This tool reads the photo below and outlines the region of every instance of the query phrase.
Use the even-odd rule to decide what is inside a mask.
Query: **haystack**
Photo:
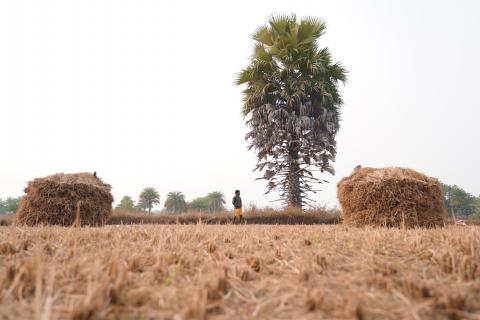
[[[111,214],[113,198],[111,194],[111,187],[100,179],[89,173],[65,174],[60,173],[42,178],[38,178],[31,181],[25,189],[26,194],[22,199],[19,205],[16,216],[16,223],[28,225],[32,226],[38,224],[70,226],[75,223],[77,224],[94,226],[103,225]]]
[[[410,169],[393,167],[385,168],[365,168],[357,167],[351,175],[342,179],[337,186],[337,192],[342,211],[344,223],[354,226],[427,227],[444,226],[446,215],[441,184],[437,179],[429,177]]]

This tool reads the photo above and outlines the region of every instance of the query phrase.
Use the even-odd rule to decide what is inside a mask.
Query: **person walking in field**
[[[235,191],[235,195],[233,198],[232,203],[234,207],[234,216],[233,223],[235,224],[237,216],[239,219],[239,221],[241,224],[243,215],[242,210],[242,201],[240,195],[240,191],[238,190]]]

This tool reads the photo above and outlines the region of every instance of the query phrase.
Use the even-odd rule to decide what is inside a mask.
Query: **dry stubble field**
[[[224,318],[335,319],[480,319],[480,227],[450,227],[432,230],[367,229],[348,228],[342,225],[295,226],[267,225],[199,225],[155,225],[107,226],[102,228],[24,227],[0,227],[0,319],[220,319]]]

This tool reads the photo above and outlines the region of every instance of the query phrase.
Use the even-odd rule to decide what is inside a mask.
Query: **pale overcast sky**
[[[265,182],[255,180],[255,154],[246,150],[244,120],[241,115],[241,89],[233,84],[237,72],[248,63],[253,46],[250,34],[267,20],[270,13],[295,13],[299,16],[312,15],[325,19],[329,28],[319,44],[331,48],[334,60],[341,61],[350,72],[348,83],[340,88],[344,98],[343,119],[338,137],[338,153],[335,176],[323,176],[330,181],[315,198],[320,203],[336,205],[336,183],[356,166],[407,166],[436,177],[449,184],[457,184],[475,195],[480,194],[479,108],[480,40],[480,1],[162,1],[124,0],[39,1],[0,1],[0,198],[22,195],[26,182],[34,178],[61,172],[97,171],[100,177],[112,185],[116,201],[126,194],[136,198],[144,186],[158,188],[163,201],[169,191],[181,190],[190,199],[218,189],[226,194],[228,203],[236,188],[241,189],[244,202],[267,206],[275,196],[264,196]]]

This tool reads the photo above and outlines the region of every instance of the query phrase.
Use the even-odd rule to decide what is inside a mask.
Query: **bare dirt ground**
[[[348,228],[342,225],[300,226],[250,225],[153,225],[109,226],[101,228],[25,227],[0,227],[0,319],[225,319],[277,318],[286,319],[480,319],[480,226],[452,227],[430,230],[368,229]]]

